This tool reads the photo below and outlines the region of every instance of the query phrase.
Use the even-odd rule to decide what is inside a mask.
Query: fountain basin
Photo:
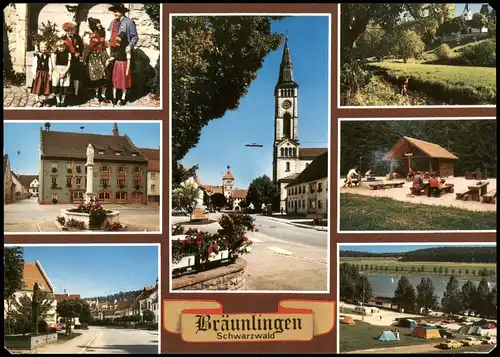
[[[86,230],[90,230],[90,214],[87,213],[71,212],[65,209],[60,210],[61,217],[64,217],[66,222],[71,219],[82,221]],[[111,211],[106,213],[106,217],[104,221],[99,229],[103,229],[109,223],[110,225],[114,223],[119,223],[119,217],[120,211]]]

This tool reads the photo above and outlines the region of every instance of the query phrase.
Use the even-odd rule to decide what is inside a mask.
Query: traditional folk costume
[[[117,104],[117,90],[122,90],[122,96],[118,103],[123,106],[126,102],[126,96],[128,89],[132,88],[131,65],[131,54],[128,48],[128,42],[125,33],[121,32],[115,39],[117,46],[111,47],[111,57],[114,61],[112,76],[113,90],[113,103]]]
[[[71,22],[67,22],[63,24],[63,30],[68,33],[62,37],[71,54],[71,77],[73,81],[74,89],[74,93],[77,97],[79,94],[79,87],[80,81],[84,79],[85,71],[81,62],[82,54],[83,56],[84,47],[82,38],[78,34],[71,32],[76,29],[76,25]]]
[[[90,29],[93,31],[90,38],[89,44],[84,53],[84,63],[86,63],[86,68],[88,77],[90,80],[89,88],[94,89],[96,97],[101,101],[106,100],[106,87],[108,80],[108,72],[106,63],[109,58],[109,56],[106,50],[105,32],[98,19],[90,18],[88,20]],[[101,94],[99,98],[99,89],[101,89]]]
[[[71,54],[67,48],[62,51],[58,48],[57,48],[55,53],[52,54],[51,62],[52,80],[52,92],[55,93],[58,106],[62,106],[65,100],[71,81],[70,66],[71,68]],[[63,78],[60,77],[64,74]]]
[[[34,73],[32,85],[31,89],[31,93],[36,95],[36,101],[39,102],[39,96],[46,96],[48,97],[51,93],[51,88],[50,65],[50,54],[48,53],[35,52],[34,54],[32,67]]]

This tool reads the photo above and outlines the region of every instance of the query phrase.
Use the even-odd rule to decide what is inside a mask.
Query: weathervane
[[[227,167],[228,171],[230,168],[229,164]]]

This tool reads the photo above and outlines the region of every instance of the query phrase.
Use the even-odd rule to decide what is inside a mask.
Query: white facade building
[[[301,148],[298,137],[298,100],[299,102],[298,89],[299,85],[295,83],[288,41],[286,38],[280,70],[278,82],[275,88],[275,126],[274,141],[273,164],[273,182],[279,183],[280,209],[286,210],[286,203],[287,193],[286,186],[290,183],[311,163],[313,159],[328,150],[325,148]]]

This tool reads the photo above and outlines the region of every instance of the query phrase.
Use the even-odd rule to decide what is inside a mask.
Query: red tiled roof
[[[155,171],[159,172],[160,170],[160,150],[158,149],[154,149],[140,148],[138,149],[141,153],[148,161],[148,171]]]
[[[80,295],[81,294],[54,294],[54,296],[57,302],[60,302],[66,300],[76,300],[81,298]]]
[[[231,194],[231,197],[240,199],[240,198],[242,199],[246,197],[248,190],[244,189],[241,189],[237,190],[233,190]]]
[[[35,283],[41,284],[40,291],[53,293],[53,287],[38,261],[34,263],[24,263],[24,268],[23,279],[25,285],[23,289],[25,291],[33,291]]]

